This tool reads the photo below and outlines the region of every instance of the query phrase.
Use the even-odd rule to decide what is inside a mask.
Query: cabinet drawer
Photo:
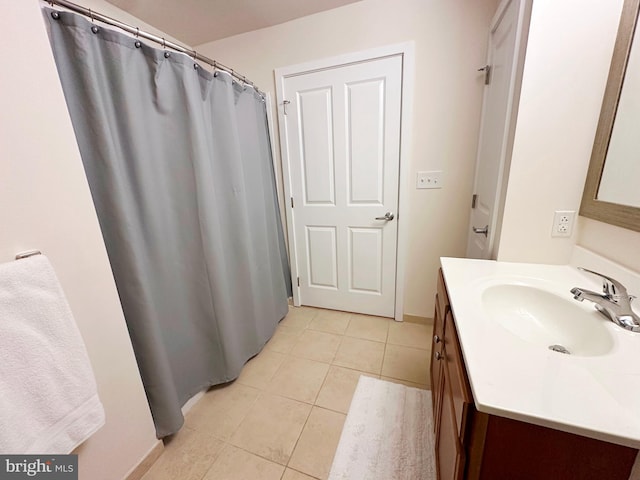
[[[451,390],[452,400],[456,421],[459,436],[464,439],[468,426],[469,415],[469,411],[472,407],[473,398],[466,373],[456,329],[452,314],[449,312],[446,316],[444,329],[446,364],[451,385]]]

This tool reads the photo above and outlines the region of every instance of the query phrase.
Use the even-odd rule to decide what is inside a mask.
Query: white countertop
[[[596,312],[592,302],[576,302],[569,291],[574,286],[601,292],[601,284],[597,278],[566,265],[543,265],[449,258],[442,258],[441,262],[476,407],[479,411],[640,449],[640,334],[624,330]],[[492,318],[483,301],[482,295],[488,287],[500,284],[531,286],[566,298],[595,318],[589,321],[601,321],[613,340],[612,347],[603,353],[591,356],[562,354],[520,338]],[[601,272],[615,277],[615,273]]]

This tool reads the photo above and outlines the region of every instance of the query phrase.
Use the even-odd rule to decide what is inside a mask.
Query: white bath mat
[[[358,383],[344,426],[328,480],[436,480],[435,466],[431,392],[404,386],[368,377],[361,376]]]

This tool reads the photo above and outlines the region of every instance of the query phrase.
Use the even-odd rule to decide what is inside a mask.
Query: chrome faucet
[[[571,291],[575,299],[581,302],[586,299],[594,303],[596,309],[605,316],[620,327],[636,332],[640,332],[640,317],[634,313],[631,307],[631,302],[635,297],[628,294],[627,290],[621,283],[614,279],[594,271],[579,267],[580,270],[599,276],[603,281],[603,293],[598,293],[585,289],[574,287]]]

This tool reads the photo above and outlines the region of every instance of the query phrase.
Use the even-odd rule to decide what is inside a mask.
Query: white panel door
[[[394,316],[396,265],[399,161],[402,70],[402,57],[398,55],[283,78],[283,93],[286,104],[284,150],[284,160],[288,161],[293,202],[294,246],[300,285],[300,304],[390,317]],[[383,218],[388,211],[388,219]]]
[[[503,176],[511,116],[511,107],[514,94],[517,60],[517,41],[519,32],[521,0],[505,0],[499,9],[490,34],[488,58],[487,66],[491,69],[488,73],[489,83],[486,87],[482,113],[481,128],[476,166],[474,207],[472,207],[467,249],[467,257],[489,259],[492,255],[492,247],[495,236]]]

